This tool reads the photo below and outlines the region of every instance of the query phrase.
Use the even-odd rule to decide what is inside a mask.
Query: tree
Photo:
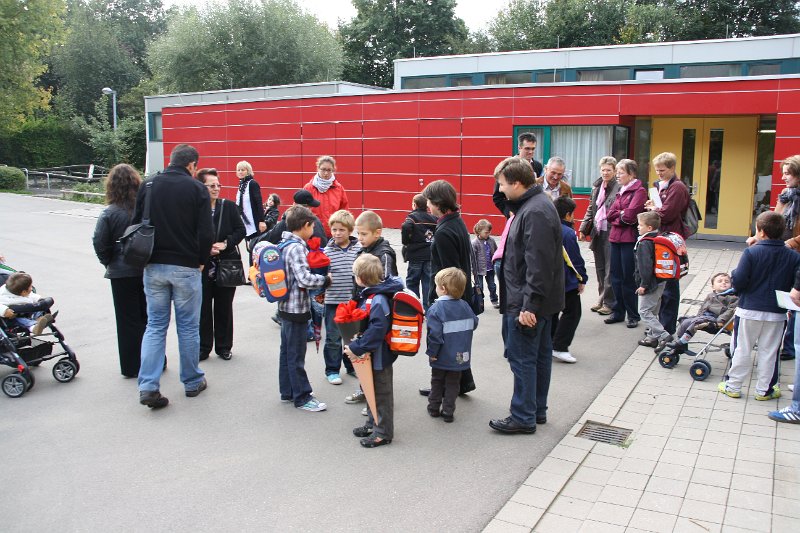
[[[498,12],[496,16],[489,25],[488,33],[497,51],[527,50],[542,48],[548,36],[544,30],[544,16],[547,0],[510,0],[505,8]]]
[[[19,125],[25,118],[36,110],[46,109],[50,96],[48,91],[34,84],[46,69],[45,59],[60,37],[63,27],[61,16],[64,10],[63,0],[39,0],[35,1],[13,0],[0,0],[0,131],[10,129]]]
[[[713,0],[666,0],[687,20],[680,37],[684,39],[704,39],[769,35],[792,33],[800,31],[800,12],[796,0],[741,0],[735,1]]]
[[[167,31],[149,48],[148,63],[153,73],[155,83],[161,90],[181,92],[314,82],[338,79],[341,71],[342,55],[340,46],[329,29],[314,16],[302,11],[293,0],[233,0],[226,4],[221,3],[211,4],[202,11],[191,7],[170,19]]]
[[[352,0],[358,12],[353,20],[339,27],[341,40],[345,55],[344,77],[351,81],[387,87],[392,86],[393,74],[393,59],[451,54],[462,47],[468,36],[465,23],[454,15],[455,0]]]

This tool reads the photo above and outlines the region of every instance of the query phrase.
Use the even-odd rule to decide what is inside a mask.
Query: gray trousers
[[[382,370],[373,370],[373,375],[376,401],[379,423],[375,423],[371,412],[368,408],[368,420],[367,425],[373,426],[373,436],[388,440],[393,440],[393,413],[394,409],[393,394],[393,366],[389,366]]]
[[[609,231],[599,232],[592,240],[590,247],[594,256],[596,273],[598,284],[599,303],[613,309],[616,303],[616,299],[614,293],[611,283],[610,252]]]
[[[638,296],[638,308],[641,320],[650,330],[647,337],[659,339],[668,335],[659,321],[659,313],[661,302],[661,297],[665,287],[665,282],[659,282],[655,290],[649,293]]]
[[[748,319],[737,317],[735,323],[733,343],[734,349],[730,368],[726,385],[729,390],[741,391],[744,380],[749,376],[752,366],[751,352],[757,340],[758,347],[756,359],[757,369],[756,393],[766,395],[774,381],[776,362],[785,327],[785,321],[765,321]]]

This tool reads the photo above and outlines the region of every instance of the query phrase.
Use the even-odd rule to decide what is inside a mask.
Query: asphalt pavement
[[[0,431],[6,492],[0,506],[4,531],[440,531],[481,531],[535,468],[569,431],[635,348],[642,331],[603,325],[601,317],[589,311],[597,293],[593,275],[583,300],[584,316],[571,350],[578,364],[554,363],[547,422],[534,435],[504,436],[489,429],[488,420],[506,416],[512,389],[512,375],[502,355],[499,314],[488,305],[475,336],[473,369],[478,389],[457,402],[454,424],[429,417],[417,389],[429,383],[430,370],[424,355],[398,360],[395,367],[395,440],[390,446],[363,450],[350,430],[364,422],[360,405],[346,405],[343,398],[357,388],[357,380],[344,375],[344,385],[334,386],[325,381],[322,354],[309,342],[306,365],[316,396],[329,405],[325,413],[308,413],[279,402],[277,375],[280,330],[270,319],[275,306],[257,297],[250,287],[239,287],[234,303],[235,331],[232,361],[213,357],[202,363],[210,387],[197,398],[185,398],[179,378],[177,342],[171,327],[167,346],[169,366],[162,379],[161,390],[170,400],[169,407],[155,412],[139,405],[136,382],[120,376],[110,287],[91,248],[91,237],[101,206],[21,195],[0,194],[0,251],[12,267],[31,273],[39,293],[56,298],[57,324],[80,359],[81,371],[72,383],[60,384],[51,377],[52,360],[35,369],[36,387],[17,400],[0,395],[3,417]],[[399,232],[387,229],[386,236],[400,254]],[[589,263],[592,255],[582,243],[583,255]],[[11,370],[0,366],[0,378]]]

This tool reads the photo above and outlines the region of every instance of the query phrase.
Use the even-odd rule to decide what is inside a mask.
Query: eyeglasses
[[[222,187],[218,184],[209,184],[205,186],[211,189],[217,189]]]

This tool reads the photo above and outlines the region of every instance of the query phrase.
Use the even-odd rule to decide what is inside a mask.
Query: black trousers
[[[665,331],[673,335],[676,333],[680,299],[680,289],[679,280],[673,279],[666,281],[661,301],[661,306],[659,314],[659,320]]]
[[[231,351],[233,339],[233,319],[232,304],[236,289],[235,287],[221,287],[204,275],[202,279],[203,294],[200,321],[200,354],[210,354],[213,346],[217,354]]]
[[[553,315],[551,330],[553,350],[567,352],[573,340],[582,315],[581,303],[580,296],[577,289],[565,292],[565,306],[561,313]]]
[[[140,364],[142,338],[147,324],[147,307],[143,284],[143,277],[114,278],[110,280],[115,313],[120,368],[122,375],[133,378],[138,376]]]
[[[431,388],[428,403],[428,408],[429,412],[438,412],[441,406],[441,413],[445,415],[453,415],[455,408],[455,403],[460,390],[460,383],[463,371],[449,371],[435,368],[431,368]]]

